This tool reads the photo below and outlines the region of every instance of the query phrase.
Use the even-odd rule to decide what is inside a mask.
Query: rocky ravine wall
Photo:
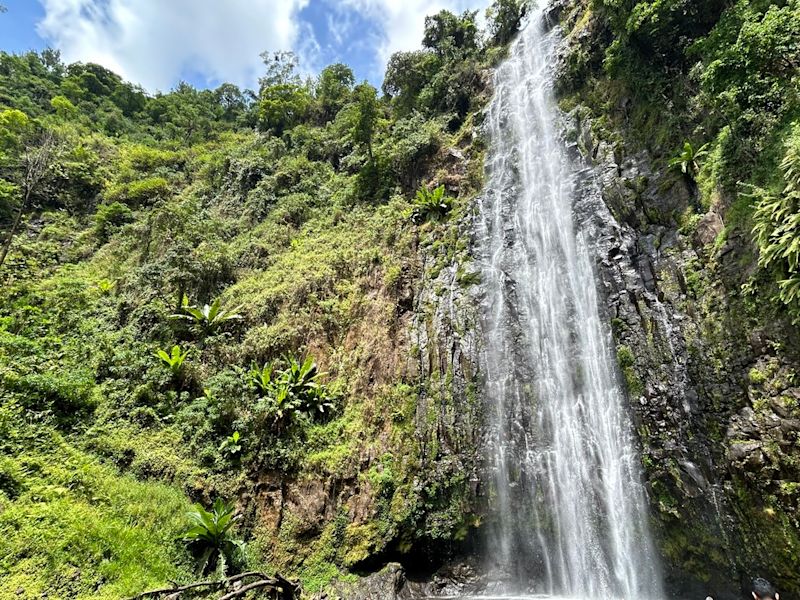
[[[692,226],[679,225],[689,206],[698,209],[697,189],[678,173],[658,167],[646,152],[628,153],[618,136],[598,134],[588,109],[579,105],[565,116],[565,135],[588,166],[582,195],[576,213],[596,239],[598,271],[617,348],[618,358],[642,447],[642,458],[670,592],[736,598],[748,579],[759,574],[775,581],[786,594],[800,594],[800,380],[798,376],[799,333],[786,323],[769,320],[766,300],[746,298],[741,289],[752,265],[750,240],[737,234],[724,237],[726,199],[722,198]],[[568,30],[584,17],[581,8],[562,3],[564,26]],[[591,21],[565,39],[562,53],[566,58],[578,36],[594,36]]]
[[[696,188],[679,174],[665,169],[645,152],[632,152],[621,142],[623,135],[598,126],[589,109],[579,104],[563,117],[564,139],[585,162],[575,219],[594,241],[599,282],[617,349],[617,356],[641,446],[642,460],[657,539],[663,556],[668,593],[674,597],[736,598],[749,578],[760,574],[776,582],[785,594],[800,594],[800,383],[800,344],[797,330],[770,318],[764,299],[750,298],[740,292],[753,264],[750,240],[738,234],[724,236],[726,198],[689,225],[681,218],[689,207],[700,208]],[[471,279],[471,256],[474,246],[472,216],[466,213],[456,226],[464,246],[433,269],[434,253],[423,254],[410,329],[413,370],[426,383],[417,401],[414,431],[432,480],[455,483],[442,497],[450,504],[432,510],[435,519],[455,509],[488,516],[483,492],[482,411],[480,360],[480,288]],[[436,574],[415,582],[414,559],[401,556],[404,566],[394,563],[354,585],[340,585],[339,597],[359,599],[423,598],[426,594],[481,590],[485,583],[476,546],[468,540],[480,540],[480,527],[463,530],[466,543],[433,544],[419,562],[453,559],[443,549],[463,552]],[[576,46],[596,43],[605,34],[580,0],[556,0],[549,14],[554,23],[560,19],[566,33],[561,55],[566,59]]]

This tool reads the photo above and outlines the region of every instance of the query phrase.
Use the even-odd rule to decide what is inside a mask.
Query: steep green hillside
[[[448,432],[436,427],[439,410],[417,411],[420,395],[447,398],[447,372],[422,377],[420,351],[409,334],[421,281],[433,279],[464,247],[457,225],[482,181],[482,155],[473,124],[487,97],[488,71],[519,24],[520,6],[500,1],[491,12],[487,40],[476,26],[476,13],[441,13],[427,20],[423,50],[393,56],[381,96],[368,82],[356,85],[350,68],[333,64],[311,81],[300,80],[291,54],[268,55],[258,94],[227,85],[205,92],[186,85],[153,98],[97,64],[62,64],[57,53],[0,54],[0,222],[8,251],[0,268],[0,581],[0,597],[116,598],[169,582],[195,579],[193,548],[179,540],[191,526],[186,514],[193,501],[207,507],[217,498],[233,501],[242,517],[233,533],[246,544],[227,558],[228,568],[262,567],[300,578],[309,592],[380,555],[446,546],[465,536],[475,518],[467,502],[467,479],[457,456],[442,462]]]

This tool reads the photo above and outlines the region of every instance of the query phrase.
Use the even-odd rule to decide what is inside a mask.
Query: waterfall
[[[515,583],[503,591],[591,598],[657,598],[662,597],[658,561],[650,538],[647,509],[637,451],[618,378],[609,327],[602,319],[588,235],[573,223],[573,210],[580,167],[570,156],[560,135],[559,114],[552,90],[554,57],[560,33],[547,27],[544,16],[538,13],[512,45],[509,58],[495,71],[495,94],[487,115],[489,150],[486,166],[488,185],[480,204],[480,241],[485,292],[486,381],[494,480],[490,499],[495,512],[486,551],[496,570]]]

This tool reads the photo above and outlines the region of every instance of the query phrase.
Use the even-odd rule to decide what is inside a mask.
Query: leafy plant
[[[208,572],[218,571],[224,575],[228,566],[235,558],[235,552],[243,550],[244,542],[233,537],[232,528],[239,518],[235,513],[234,505],[217,498],[208,512],[199,503],[187,515],[193,526],[183,536],[182,541],[197,546],[200,553],[197,566],[197,574],[201,575]]]
[[[452,209],[452,198],[445,196],[445,190],[444,186],[440,186],[431,191],[423,187],[417,192],[410,218],[416,224],[420,224],[424,222],[431,221],[437,222],[443,220],[449,213]]]
[[[111,281],[107,279],[103,279],[97,282],[97,287],[102,295],[109,295],[113,292],[116,287],[116,281]]]
[[[793,319],[800,322],[800,125],[796,126],[780,166],[786,184],[782,192],[774,194],[755,187],[752,195],[757,199],[753,216],[754,224],[753,233],[760,250],[759,265],[775,273],[778,285],[778,300],[788,307]]]
[[[272,390],[272,375],[273,365],[270,363],[265,363],[261,368],[254,364],[251,368],[248,374],[249,380],[260,393],[264,396],[268,395]]]
[[[239,431],[235,431],[232,435],[227,437],[220,446],[219,449],[221,452],[225,452],[231,456],[235,456],[241,452],[240,435]]]
[[[162,349],[159,349],[154,355],[170,368],[170,370],[175,377],[179,377],[182,372],[183,364],[190,350],[182,351],[179,345],[174,345],[169,353]]]
[[[325,374],[319,372],[316,364],[310,355],[302,363],[293,357],[286,357],[288,366],[280,372],[275,373],[273,365],[267,364],[260,368],[254,366],[249,373],[250,380],[265,401],[266,414],[282,427],[287,426],[299,418],[312,418],[323,413],[333,407],[334,396],[320,380]]]
[[[685,141],[683,147],[680,152],[669,161],[670,168],[680,168],[682,173],[694,179],[700,169],[698,160],[707,154],[707,144],[702,145],[700,148],[695,149],[689,141]]]
[[[212,335],[216,333],[226,325],[234,321],[242,319],[242,316],[235,312],[236,309],[230,310],[221,309],[221,302],[219,298],[215,299],[211,305],[206,304],[201,308],[194,305],[189,305],[188,298],[184,296],[181,309],[183,312],[171,315],[171,318],[190,322],[205,335]]]

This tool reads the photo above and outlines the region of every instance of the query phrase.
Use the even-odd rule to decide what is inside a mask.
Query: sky
[[[59,49],[64,62],[96,62],[118,73],[127,80],[142,85],[148,92],[167,91],[182,80],[199,87],[215,87],[223,82],[231,82],[243,87],[256,88],[262,65],[259,55],[264,51],[292,50],[299,56],[302,74],[313,75],[329,64],[342,61],[354,70],[357,80],[368,80],[379,87],[386,63],[392,52],[419,48],[426,16],[444,8],[456,12],[485,8],[490,0],[0,0],[8,10],[0,16],[0,51],[21,52],[49,47]]]

